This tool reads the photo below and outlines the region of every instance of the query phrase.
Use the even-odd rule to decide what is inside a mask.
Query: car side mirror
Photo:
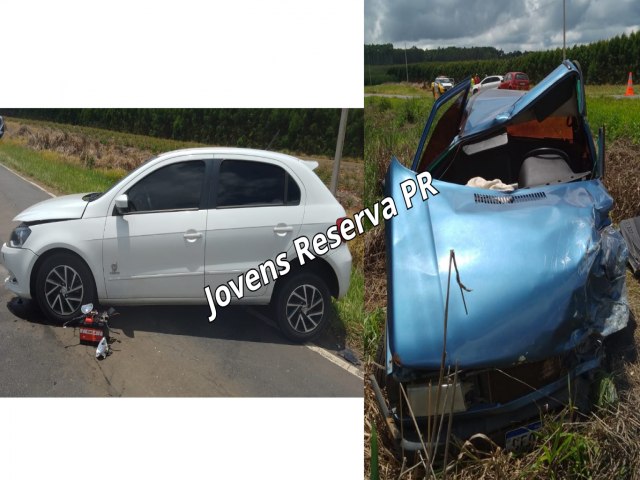
[[[129,204],[128,197],[126,194],[122,194],[115,198],[115,206],[116,210],[119,215],[123,215],[129,212]]]

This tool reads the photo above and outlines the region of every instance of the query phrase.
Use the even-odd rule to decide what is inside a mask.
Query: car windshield
[[[111,187],[104,192],[100,192],[92,193],[88,194],[83,197],[83,200],[90,202],[95,200],[116,187],[125,179],[136,172],[148,163],[157,158],[157,155],[149,159],[141,164],[135,169],[130,172],[119,180],[113,183]]]

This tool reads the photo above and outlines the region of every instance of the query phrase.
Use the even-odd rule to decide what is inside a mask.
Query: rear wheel
[[[329,322],[330,314],[330,293],[324,281],[317,274],[301,272],[283,280],[282,284],[278,286],[274,296],[274,308],[278,325],[285,336],[294,342],[304,342],[309,341],[319,335]]]
[[[37,274],[35,297],[40,307],[47,317],[57,323],[63,323],[80,315],[80,306],[89,303],[95,303],[95,284],[92,274],[84,262],[75,255],[64,253],[59,253],[47,258],[40,267]]]

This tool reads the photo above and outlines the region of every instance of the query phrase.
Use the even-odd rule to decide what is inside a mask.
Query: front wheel
[[[40,267],[37,274],[35,297],[40,307],[47,317],[57,323],[63,323],[80,315],[80,306],[89,303],[95,303],[95,283],[89,269],[83,261],[74,255],[65,253],[59,253],[47,258]]]
[[[331,298],[328,288],[323,280],[315,274],[302,272],[285,279],[283,283],[277,287],[273,302],[277,322],[284,335],[289,339],[296,342],[304,342],[309,341],[319,335],[329,322]]]

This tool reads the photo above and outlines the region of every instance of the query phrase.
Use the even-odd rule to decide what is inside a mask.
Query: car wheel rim
[[[294,289],[287,300],[286,309],[287,320],[292,329],[299,333],[308,333],[316,329],[323,318],[324,312],[324,299],[319,289],[312,285],[308,284],[303,284]]]
[[[83,285],[82,280],[78,272],[71,267],[66,265],[60,265],[51,270],[47,276],[45,282],[45,298],[50,309],[57,314],[64,316],[70,315],[79,308],[82,302],[83,294]]]

